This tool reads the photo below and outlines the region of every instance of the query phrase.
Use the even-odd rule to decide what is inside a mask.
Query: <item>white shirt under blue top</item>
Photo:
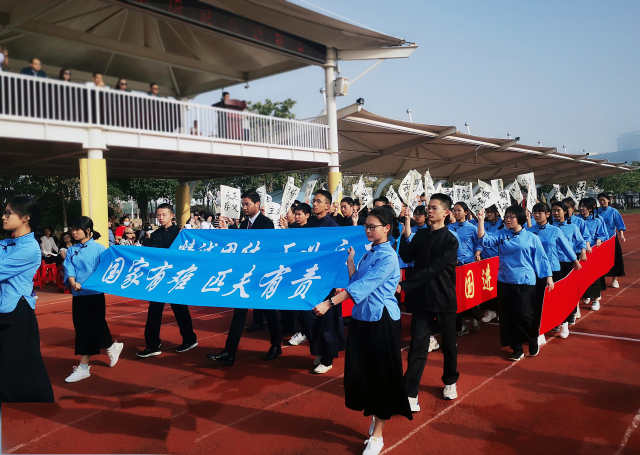
[[[487,233],[481,238],[483,246],[497,246],[499,259],[498,281],[510,284],[523,285],[536,285],[536,277],[541,278],[551,277],[552,273],[548,258],[538,236],[526,230],[522,229],[516,233],[510,229],[503,229],[494,234]]]
[[[581,217],[584,221],[591,234],[591,240],[590,245],[594,246],[597,240],[605,241],[610,238],[603,218],[594,214],[587,216],[587,218]]]
[[[591,240],[592,234],[583,219],[578,215],[574,214],[568,218],[571,222],[571,224],[577,225],[582,236],[585,241],[590,243],[590,246],[593,242]]]
[[[462,265],[467,264],[475,261],[475,251],[482,251],[482,245],[478,238],[477,231],[477,227],[473,225],[468,221],[460,222],[456,222],[448,225],[449,230],[456,233],[459,239],[458,260]]]
[[[72,246],[67,251],[64,263],[65,277],[65,284],[69,285],[68,281],[69,277],[74,277],[75,281],[82,285],[92,274],[96,269],[100,262],[100,255],[106,248],[92,239],[83,244],[79,243]],[[82,288],[80,291],[75,291],[72,287],[72,292],[73,296],[82,296],[100,294],[100,292],[93,291]]]
[[[33,290],[33,279],[41,263],[41,253],[40,246],[32,233],[19,237],[0,241],[0,313],[9,313],[15,310],[21,297],[25,298],[32,309],[35,309],[36,296],[32,296]]]
[[[541,225],[536,224],[531,227],[527,227],[526,229],[536,235],[537,235],[541,242],[550,263],[551,269],[553,271],[560,271],[560,263],[558,251],[562,251],[565,257],[569,258],[571,261],[575,261],[577,258],[572,245],[567,239],[559,228],[548,223]]]
[[[389,241],[381,244],[372,246],[371,250],[362,257],[354,274],[351,278],[346,290],[351,296],[355,304],[352,310],[352,319],[371,322],[381,320],[385,306],[392,320],[399,320],[401,315],[395,295],[400,276],[397,254]]]
[[[504,224],[499,216],[495,222],[490,222],[485,220],[484,224],[485,232],[493,234],[504,228]],[[493,246],[489,247],[483,246],[481,257],[485,259],[498,256],[498,251],[497,247]]]
[[[571,244],[576,254],[580,254],[582,249],[586,249],[586,240],[583,238],[578,226],[576,224],[570,223],[566,220],[562,223],[554,219],[553,225],[561,229],[561,230],[567,239]],[[562,262],[572,262],[571,258],[566,256],[559,250],[559,260]]]
[[[603,218],[610,238],[615,235],[616,229],[620,231],[625,231],[626,227],[622,218],[619,212],[615,208],[609,207],[604,208],[600,207],[597,210],[598,215]]]

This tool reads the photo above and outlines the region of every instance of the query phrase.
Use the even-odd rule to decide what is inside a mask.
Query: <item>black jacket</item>
[[[178,235],[181,229],[177,225],[173,225],[166,229],[161,226],[152,233],[150,234],[150,238],[144,239],[143,246],[162,248],[168,249]]]
[[[436,312],[457,312],[456,285],[456,272],[458,241],[446,226],[434,231],[427,229],[420,230],[416,233],[411,242],[407,243],[405,236],[401,235],[401,242],[399,252],[401,258],[408,263],[414,261],[414,272],[410,278],[401,282],[400,285],[405,292],[416,295],[412,297],[412,304],[419,309]]]
[[[255,221],[252,225],[251,229],[274,229],[274,225],[272,220],[265,216],[261,213],[259,213]],[[247,218],[241,222],[239,229],[247,229],[249,221],[249,219]]]

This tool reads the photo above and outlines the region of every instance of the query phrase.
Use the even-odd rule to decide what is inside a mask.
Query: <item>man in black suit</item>
[[[29,59],[29,66],[22,69],[20,74],[33,76],[38,77],[46,78],[47,76],[45,72],[41,68],[41,64],[40,60],[36,58]]]
[[[167,203],[158,205],[156,212],[156,217],[161,226],[151,234],[147,234],[147,238],[143,242],[143,246],[168,249],[180,232],[180,228],[173,224],[173,207]],[[161,302],[150,302],[145,330],[145,336],[146,348],[135,355],[141,358],[147,358],[161,354],[160,345],[161,345],[160,334],[162,315],[165,303]],[[197,337],[193,330],[192,319],[187,305],[177,304],[171,304],[178,325],[184,342],[174,350],[178,353],[185,352],[197,346]]]
[[[207,357],[212,360],[224,363],[230,366],[234,363],[236,354],[245,325],[248,309],[242,309],[236,308],[233,315],[224,350],[217,354],[208,354]],[[242,208],[245,218],[240,225],[240,229],[274,229],[273,221],[268,218],[260,212],[260,197],[257,192],[250,190],[241,195]],[[262,360],[273,360],[282,354],[281,341],[281,334],[277,312],[276,310],[262,310],[267,322],[271,338],[271,347]],[[227,229],[227,222],[221,219],[219,223],[219,228],[223,229]]]

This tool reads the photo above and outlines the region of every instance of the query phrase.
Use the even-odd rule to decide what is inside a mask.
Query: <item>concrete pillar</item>
[[[176,203],[175,210],[176,222],[181,229],[189,221],[190,213],[190,203],[191,199],[190,186],[188,181],[183,181],[185,182],[180,182],[176,189],[176,198],[175,196]]]
[[[329,130],[329,143],[330,157],[328,178],[329,188],[329,192],[333,193],[342,177],[339,166],[338,141],[337,111],[335,89],[336,50],[333,48],[327,48],[327,62],[324,67],[325,71],[326,101],[327,123]]]
[[[102,237],[96,241],[108,248],[108,211],[106,161],[103,157],[103,151],[107,148],[103,139],[102,130],[96,128],[89,130],[89,140],[87,146],[87,158],[83,158],[79,160],[80,170],[80,182],[82,215],[90,217],[94,225],[94,230],[100,233]]]

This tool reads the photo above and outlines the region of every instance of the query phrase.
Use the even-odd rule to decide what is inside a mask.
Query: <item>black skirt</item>
[[[54,403],[54,397],[52,388],[40,350],[39,330],[35,313],[23,296],[12,313],[0,313],[0,403],[22,403],[29,402]]]
[[[310,354],[314,356],[320,356],[334,359],[339,357],[339,351],[344,351],[346,342],[344,326],[344,321],[342,315],[342,303],[331,307],[323,316],[316,316],[312,310],[297,310],[297,316],[301,326],[303,334],[307,337],[310,349]],[[335,295],[333,291],[326,299],[333,297]]]
[[[589,286],[582,297],[582,299],[586,299],[588,298],[593,300],[601,297],[601,288],[600,279],[599,279]]]
[[[105,301],[105,297],[103,293],[81,296],[74,296],[72,300],[72,314],[74,327],[76,332],[75,345],[75,355],[96,355],[100,354],[100,350],[109,348],[113,343],[112,338],[105,318],[106,312]]]
[[[412,415],[403,379],[403,370],[401,352],[401,320],[393,321],[385,307],[380,321],[369,322],[352,319],[347,339],[344,376],[345,402],[347,408],[357,411],[364,411],[365,416],[374,416],[387,421],[394,415],[401,415],[412,421]]]
[[[621,245],[617,235],[613,235],[615,236],[615,247],[614,264],[606,276],[613,277],[621,277],[625,276],[624,263],[623,255]]]
[[[502,346],[509,346],[525,342],[536,342],[538,336],[540,319],[536,285],[516,284],[509,284],[498,281],[498,312],[500,319],[500,337]]]

